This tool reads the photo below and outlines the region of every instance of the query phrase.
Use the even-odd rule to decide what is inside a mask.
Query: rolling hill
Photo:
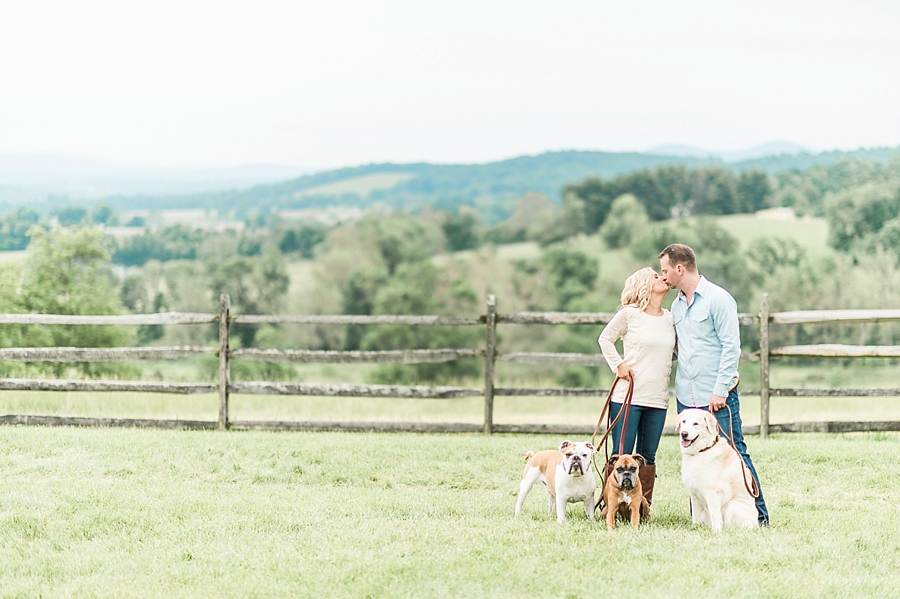
[[[495,222],[511,214],[513,201],[528,191],[542,193],[558,204],[562,187],[590,176],[609,177],[624,173],[665,164],[683,164],[690,167],[715,164],[736,171],[760,169],[772,174],[787,170],[804,170],[817,165],[828,165],[845,158],[887,161],[891,155],[900,153],[900,148],[872,148],[848,152],[838,151],[817,153],[797,152],[765,156],[734,162],[726,162],[719,156],[702,156],[586,151],[558,151],[482,164],[455,164],[447,165],[424,163],[398,164],[391,163],[363,165],[306,175],[277,183],[262,184],[242,189],[185,194],[113,195],[100,199],[84,199],[89,204],[107,203],[116,211],[136,210],[210,209],[239,218],[251,213],[331,207],[382,208],[388,210],[417,210],[426,206],[454,211],[463,204],[478,207],[486,223]]]

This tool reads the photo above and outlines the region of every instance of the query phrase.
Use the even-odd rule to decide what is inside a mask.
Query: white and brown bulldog
[[[606,519],[608,529],[612,531],[615,527],[616,515],[620,516],[634,527],[638,527],[641,519],[650,517],[649,504],[644,496],[639,475],[639,468],[647,464],[645,458],[639,454],[612,455],[607,464],[607,476],[603,491],[603,496],[605,503],[602,514]]]
[[[707,411],[698,409],[685,409],[679,416],[677,426],[680,438],[682,458],[682,480],[689,493],[693,523],[709,525],[716,533],[728,526],[756,529],[758,514],[753,498],[746,487],[752,476],[737,452],[731,447],[726,439],[719,436],[715,417]]]
[[[525,454],[526,465],[520,485],[515,512],[516,517],[520,514],[526,497],[536,482],[540,481],[545,484],[550,494],[550,508],[552,514],[555,510],[558,522],[564,522],[567,503],[583,502],[585,512],[589,520],[594,518],[596,482],[591,469],[591,460],[596,450],[591,443],[585,442],[574,443],[565,439],[560,445],[558,450],[546,450],[535,453],[530,451]]]

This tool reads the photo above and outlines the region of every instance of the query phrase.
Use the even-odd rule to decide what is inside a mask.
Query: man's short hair
[[[675,243],[668,246],[659,253],[658,260],[667,255],[670,264],[674,266],[680,264],[684,266],[685,270],[693,272],[697,271],[696,259],[694,251],[688,246],[684,244]]]

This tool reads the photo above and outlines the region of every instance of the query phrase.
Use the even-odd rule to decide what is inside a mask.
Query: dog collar
[[[719,438],[718,434],[714,440],[712,444],[711,444],[705,448],[699,450],[699,452],[704,452],[710,449],[718,442]]]

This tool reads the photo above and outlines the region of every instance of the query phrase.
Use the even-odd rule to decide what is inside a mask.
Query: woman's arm
[[[616,349],[615,342],[626,334],[628,329],[628,309],[621,309],[606,326],[601,333],[598,339],[599,344],[604,357],[613,372],[620,378],[631,378],[633,375],[631,367],[625,362]]]

